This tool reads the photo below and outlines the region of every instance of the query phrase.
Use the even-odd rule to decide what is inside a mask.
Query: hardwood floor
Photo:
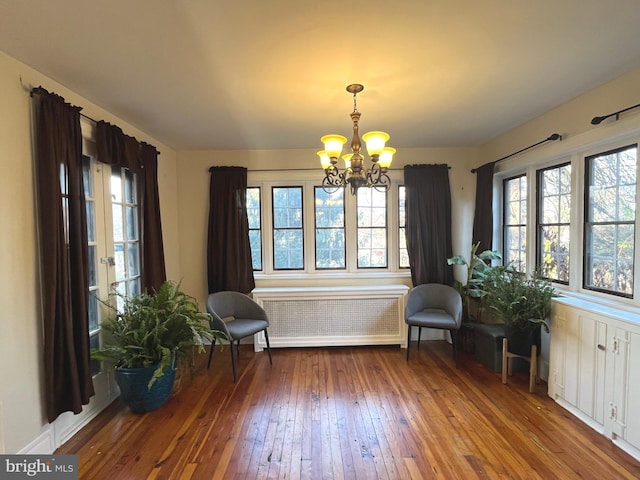
[[[515,374],[505,386],[498,375],[475,361],[474,357],[463,355],[456,370],[449,345],[438,341],[422,342],[420,350],[412,345],[410,362],[405,362],[404,351],[396,347],[274,349],[272,368],[265,353],[254,354],[249,346],[242,346],[237,384],[233,383],[228,349],[216,351],[210,372],[200,357],[194,376],[182,379],[176,393],[163,408],[144,415],[132,414],[118,400],[57,452],[79,454],[79,479],[246,479],[250,478],[325,479],[461,479],[484,478],[544,479],[583,479],[640,478],[640,464],[549,399],[544,382],[537,385],[535,394],[528,393],[528,373]]]

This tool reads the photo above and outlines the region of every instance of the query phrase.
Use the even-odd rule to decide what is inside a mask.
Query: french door
[[[89,258],[89,313],[88,320],[90,348],[100,348],[102,340],[101,322],[116,311],[122,304],[123,297],[138,294],[141,290],[140,263],[139,206],[135,175],[127,169],[98,163],[92,153],[92,145],[85,142],[83,162],[83,175],[86,205]],[[80,414],[64,413],[53,423],[54,448],[60,446],[110,403],[118,394],[111,368],[92,359],[92,377],[95,394]]]

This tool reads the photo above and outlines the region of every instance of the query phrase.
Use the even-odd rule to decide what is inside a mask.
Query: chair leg
[[[409,358],[409,354],[411,335],[411,325],[408,325],[407,343],[406,348],[406,360],[407,362]]]
[[[418,336],[418,341],[417,346],[418,350],[420,348],[420,344],[421,336],[422,327],[419,327]]]
[[[217,343],[217,338],[214,338],[214,341],[211,343],[210,348],[209,356],[207,365],[207,369],[209,369],[211,363],[212,357],[216,343]]]
[[[240,352],[240,339],[237,340],[236,348],[236,352],[238,360],[239,360]]]
[[[234,345],[232,340],[230,343],[230,351],[232,363],[233,378],[234,384],[236,381],[236,354],[234,354]]]
[[[458,345],[457,347],[458,339],[458,331],[456,330],[450,330],[450,334],[452,342],[453,349],[454,355],[454,360],[456,368],[458,368]]]
[[[271,353],[269,339],[267,330],[265,329],[264,331],[266,343],[266,345],[269,357],[270,365],[272,365],[272,355]]]

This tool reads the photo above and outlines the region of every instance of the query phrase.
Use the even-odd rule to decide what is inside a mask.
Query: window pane
[[[131,204],[137,203],[136,194],[135,178],[135,174],[128,169],[124,169],[125,177],[125,199],[126,203]]]
[[[258,271],[262,270],[262,255],[261,234],[260,230],[249,230],[249,237],[251,248],[252,262],[252,266],[253,270]]]
[[[118,281],[124,280],[126,277],[125,252],[125,247],[123,243],[114,244],[114,256],[115,264],[114,268],[115,272],[115,280]]]
[[[637,145],[626,147],[587,158],[587,196],[585,231],[585,250],[584,287],[588,289],[596,289],[631,297],[633,296],[636,186],[636,165]]]
[[[249,228],[249,237],[252,260],[252,267],[254,271],[258,271],[262,270],[262,254],[261,231],[261,218],[260,187],[248,187],[246,193],[246,204]]]
[[[90,349],[96,349],[100,348],[100,337],[99,333],[95,333],[97,334],[90,335],[89,340]],[[101,362],[92,358],[90,362],[91,366],[91,373],[93,377],[101,372]]]
[[[522,175],[517,177],[506,179],[503,184],[504,200],[504,256],[505,263],[522,272],[526,272],[526,237],[527,207],[527,181],[526,176]]]
[[[94,288],[97,284],[97,247],[94,245],[88,245],[88,252],[89,256],[88,260],[89,268],[89,286]]]
[[[274,269],[303,269],[302,246],[302,232],[294,230],[279,230],[274,232],[274,254],[275,256]]]
[[[315,187],[315,239],[316,269],[346,269],[345,228],[344,205],[344,189],[338,189],[329,193],[324,191],[322,187]]]
[[[88,302],[88,318],[89,320],[88,325],[90,333],[99,330],[99,302],[97,296],[97,290],[89,291]]]
[[[128,277],[132,277],[136,276],[140,274],[139,267],[140,263],[139,252],[139,243],[130,243],[128,246],[128,265],[129,269],[128,273]]]
[[[123,215],[122,208],[121,204],[115,204],[115,202],[112,206],[112,211],[113,231],[114,241],[120,242],[124,240],[124,234]]]
[[[137,206],[132,207],[128,206],[126,208],[127,234],[127,240],[138,240],[138,225]]]
[[[571,211],[571,164],[567,164],[538,171],[538,198],[539,212],[537,258],[537,269],[543,277],[565,283],[569,282],[570,215]]]
[[[115,281],[119,282],[116,290],[123,296],[132,296],[141,289],[133,282],[140,274],[140,252],[137,195],[136,184],[136,175],[125,168],[111,167],[111,189],[113,220],[114,250],[115,266]]]
[[[374,188],[360,187],[357,192],[357,216],[358,268],[387,268],[387,235],[386,212],[386,192],[378,190]]]
[[[406,201],[406,190],[405,186],[399,186],[398,195],[399,202],[398,203],[398,222],[399,230],[398,234],[399,256],[399,268],[410,268],[406,242],[406,213],[405,209]]]
[[[302,201],[302,187],[272,187],[273,216],[274,269],[304,269]]]

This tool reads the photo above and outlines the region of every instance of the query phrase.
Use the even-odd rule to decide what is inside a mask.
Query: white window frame
[[[409,269],[399,267],[398,219],[397,215],[398,203],[398,186],[403,180],[402,170],[388,172],[392,182],[387,194],[387,218],[388,266],[384,268],[357,268],[356,247],[357,243],[356,216],[356,199],[347,188],[345,192],[346,269],[315,269],[315,228],[314,187],[321,185],[323,171],[319,170],[265,171],[248,171],[248,187],[260,187],[261,195],[262,227],[262,246],[263,270],[254,272],[255,280],[310,279],[353,279],[358,281],[368,279],[386,279],[390,282],[397,281],[404,283],[410,275]],[[303,186],[303,217],[305,264],[304,270],[274,270],[272,261],[273,255],[273,244],[271,228],[272,223],[271,186]]]
[[[585,179],[586,157],[637,143],[640,149],[640,117],[608,127],[592,130],[562,142],[496,164],[493,187],[494,195],[494,228],[493,249],[503,252],[503,197],[502,184],[503,180],[524,173],[528,179],[528,225],[536,225],[537,206],[537,179],[536,174],[538,170],[571,162],[572,188],[570,266],[569,285],[553,283],[559,293],[587,302],[625,310],[640,314],[640,268],[635,269],[633,298],[626,298],[614,294],[584,289],[582,285],[583,272],[584,238]],[[537,232],[535,228],[529,228],[527,234],[527,273],[533,273],[536,264]],[[636,215],[636,236],[634,261],[637,268],[640,264],[640,215]],[[640,213],[640,189],[639,187],[636,202],[636,211]]]

